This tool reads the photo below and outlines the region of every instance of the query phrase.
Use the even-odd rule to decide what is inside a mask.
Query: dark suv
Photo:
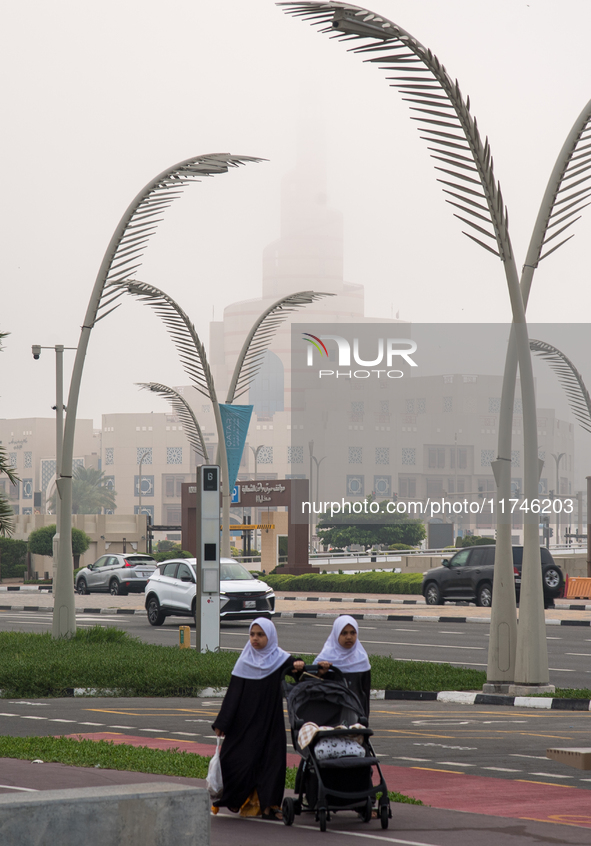
[[[423,579],[422,592],[428,605],[439,605],[449,600],[475,602],[478,606],[491,607],[494,571],[495,545],[481,545],[461,549],[450,559],[443,559],[442,566],[433,569],[424,574]],[[555,563],[548,549],[540,546],[543,585],[544,607],[551,607],[556,597],[562,595],[564,584],[562,571]],[[520,595],[523,546],[513,546],[513,559],[517,602]]]

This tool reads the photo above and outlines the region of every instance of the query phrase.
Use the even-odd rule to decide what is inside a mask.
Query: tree
[[[40,555],[53,556],[53,538],[56,532],[56,525],[52,524],[33,531],[29,534],[28,547],[30,553]],[[72,551],[74,556],[78,556],[84,553],[88,549],[92,539],[84,532],[76,528],[72,528]]]
[[[391,546],[397,544],[416,545],[426,537],[423,522],[397,513],[390,513],[387,509],[389,501],[385,500],[379,503],[379,510],[369,511],[356,514],[323,514],[318,521],[317,533],[324,545],[342,548],[353,544],[363,546],[367,549],[375,545]],[[377,502],[372,496],[367,499],[368,506]]]
[[[14,513],[9,501],[4,491],[0,491],[0,535],[5,536],[12,534],[14,527]],[[19,479],[12,469],[5,450],[0,445],[0,476],[6,475],[12,484],[16,484]],[[0,351],[2,351],[2,340],[6,337],[8,333],[0,333]]]
[[[74,471],[72,485],[72,514],[100,514],[103,509],[114,510],[116,506],[116,491],[107,487],[103,471],[77,466]],[[56,509],[56,494],[54,493],[47,504],[53,513]]]

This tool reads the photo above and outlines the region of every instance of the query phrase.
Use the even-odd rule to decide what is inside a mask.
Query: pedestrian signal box
[[[197,468],[197,488],[196,529],[197,533],[196,598],[196,647],[202,652],[219,650],[220,632],[219,616],[220,612],[219,586],[220,582],[220,468],[216,465],[202,465]]]

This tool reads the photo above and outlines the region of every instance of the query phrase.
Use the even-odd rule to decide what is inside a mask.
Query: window
[[[467,469],[467,447],[452,447],[450,450],[450,465],[451,469],[456,469],[456,454],[457,456],[457,469]]]
[[[364,476],[357,476],[347,475],[347,496],[364,496]]]
[[[161,571],[163,576],[174,577],[179,562],[171,562],[166,564]]]
[[[416,465],[416,448],[402,447],[402,465]]]
[[[441,469],[445,467],[445,449],[442,447],[428,447],[428,467],[431,469]]]
[[[180,563],[178,567],[178,571],[175,577],[180,580],[190,582],[194,582],[191,569],[188,565],[184,563]]]
[[[185,475],[170,475],[164,477],[164,494],[165,498],[180,498],[182,494],[182,485],[185,480]]]
[[[411,477],[399,476],[399,496],[405,498],[412,497],[416,497],[416,477]]]
[[[173,464],[180,465],[183,463],[183,447],[166,447],[167,455],[167,464],[169,465]]]
[[[152,447],[136,447],[136,463],[139,464],[141,460],[143,465],[152,465]]]
[[[363,464],[363,447],[351,447],[351,445],[348,449],[348,464]]]
[[[390,465],[390,452],[389,447],[375,447],[375,463],[378,465]]]

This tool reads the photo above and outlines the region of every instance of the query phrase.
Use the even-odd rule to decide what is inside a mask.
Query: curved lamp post
[[[213,378],[204,347],[189,317],[175,301],[160,289],[139,281],[128,281],[122,284],[125,290],[151,306],[162,319],[176,347],[184,369],[189,376],[196,390],[208,398],[212,403],[218,438],[218,453],[222,479],[222,526],[221,557],[230,557],[230,515],[231,493],[225,432]],[[295,310],[332,294],[306,291],[285,296],[266,309],[256,321],[248,334],[238,358],[228,391],[227,404],[232,404],[234,400],[245,393],[261,368],[266,351],[277,329]]]
[[[118,306],[113,304],[124,292],[120,286],[133,275],[141,263],[140,259],[166,208],[181,195],[186,186],[203,178],[228,171],[228,169],[256,159],[228,154],[213,154],[187,159],[165,170],[148,183],[129,205],[116,228],[105,253],[94,284],[81,330],[70,385],[64,431],[62,463],[56,484],[61,504],[59,532],[61,538],[71,538],[72,474],[74,437],[79,394],[85,358],[91,331],[96,324]],[[71,542],[61,542],[53,590],[54,596],[53,637],[70,636],[76,632]]]
[[[183,429],[197,456],[202,458],[204,463],[208,464],[208,454],[201,428],[193,411],[183,396],[173,389],[166,386],[160,383],[137,383],[138,386],[149,391],[156,393],[163,398],[168,400],[173,409],[183,423]]]
[[[142,467],[144,459],[150,452],[152,448],[146,448],[142,453],[140,457],[139,464],[138,491],[138,516],[141,517],[142,511]],[[147,533],[146,531],[146,553],[147,551]]]
[[[499,455],[493,466],[497,487],[497,502],[510,499],[511,471],[511,426],[517,362],[521,373],[524,426],[524,495],[527,502],[537,496],[540,469],[537,446],[537,427],[534,384],[525,313],[532,276],[537,263],[567,241],[567,237],[541,255],[541,249],[571,226],[587,194],[584,188],[560,198],[559,193],[576,188],[589,178],[590,157],[588,145],[577,151],[580,139],[588,140],[590,114],[589,103],[571,131],[549,183],[534,230],[520,284],[509,236],[507,215],[499,187],[494,178],[488,139],[482,144],[475,120],[470,113],[469,98],[464,102],[457,82],[453,82],[437,58],[410,34],[391,21],[367,9],[340,2],[292,2],[279,2],[289,14],[309,20],[340,40],[352,42],[351,52],[364,54],[388,73],[391,86],[400,90],[409,103],[433,157],[441,164],[436,165],[447,201],[462,212],[454,215],[473,230],[464,234],[502,260],[510,297],[513,320],[504,377],[499,428]],[[512,560],[510,516],[498,515],[497,546],[488,675],[493,682],[516,681],[526,686],[546,685],[549,679],[541,576],[539,562],[537,517],[526,511],[524,522],[523,584],[518,638],[517,632]],[[549,235],[549,228],[561,227]]]

